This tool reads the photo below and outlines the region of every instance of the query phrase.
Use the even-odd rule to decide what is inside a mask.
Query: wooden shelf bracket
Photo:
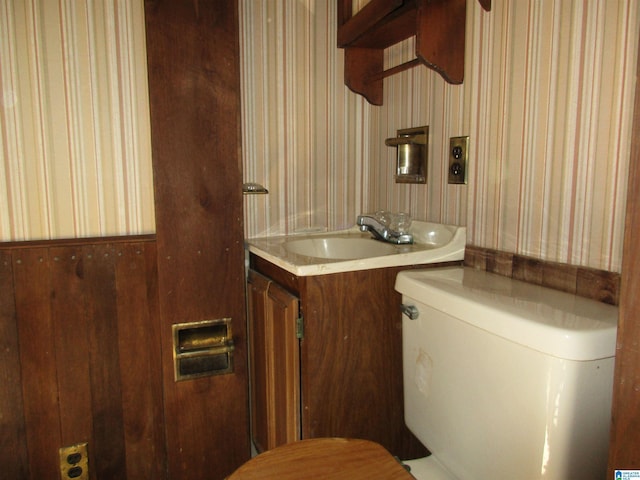
[[[345,84],[354,92],[363,95],[372,105],[383,105],[383,79],[389,76],[419,65],[424,65],[436,71],[449,83],[461,84],[464,79],[466,0],[373,0],[353,16],[351,0],[338,0],[338,46],[345,49]],[[384,71],[384,49],[412,36],[416,36],[416,59]],[[491,0],[477,0],[485,10],[491,11]]]

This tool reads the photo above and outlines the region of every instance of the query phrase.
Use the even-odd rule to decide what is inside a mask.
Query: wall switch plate
[[[462,136],[458,137],[450,137],[449,155],[448,182],[450,184],[467,184],[467,178],[468,154],[469,140],[469,136]]]
[[[79,443],[74,445],[63,447],[59,449],[60,470],[61,479],[64,480],[72,479],[83,480],[89,480],[88,447],[88,443]]]

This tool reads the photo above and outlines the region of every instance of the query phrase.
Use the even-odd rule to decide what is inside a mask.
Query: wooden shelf
[[[449,83],[458,84],[462,83],[464,75],[466,0],[373,0],[355,15],[352,15],[351,0],[338,0],[338,31],[337,38],[338,46],[345,49],[345,84],[353,91],[364,96],[373,105],[383,105],[383,79],[388,76],[418,65],[424,65],[438,72]],[[396,44],[412,36],[416,36],[416,59],[388,70],[384,71],[384,49]],[[489,11],[491,7],[491,0],[478,0],[484,9]]]
[[[339,10],[339,19],[348,11],[343,23],[339,24],[338,31],[338,47],[352,47],[384,49],[416,34],[416,24],[415,20],[416,0],[373,0],[354,16],[351,16],[349,5],[345,6],[343,1],[337,0],[343,5],[342,14]]]

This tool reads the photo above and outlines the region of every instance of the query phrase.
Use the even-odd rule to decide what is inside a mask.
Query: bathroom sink
[[[297,276],[307,276],[399,266],[418,265],[463,260],[466,241],[466,228],[460,226],[414,221],[409,229],[415,243],[398,245],[375,240],[370,233],[360,231],[357,226],[344,230],[320,233],[310,233],[247,239],[247,248],[251,253],[268,261]]]
[[[317,258],[330,259],[360,259],[398,253],[396,248],[391,244],[381,242],[370,238],[352,237],[328,237],[309,238],[289,241],[284,244],[284,248],[291,253]]]

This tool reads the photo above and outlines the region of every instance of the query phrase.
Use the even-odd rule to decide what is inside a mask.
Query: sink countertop
[[[450,261],[459,261],[464,259],[464,249],[466,241],[466,228],[457,226],[414,221],[409,231],[414,235],[415,243],[410,245],[400,245],[384,244],[393,247],[393,253],[358,259],[343,259],[321,258],[293,253],[286,248],[287,243],[303,239],[334,238],[357,239],[369,239],[373,242],[377,242],[369,232],[361,232],[357,226],[350,229],[331,232],[252,238],[246,240],[246,246],[250,252],[297,276],[310,276],[397,266],[417,265]]]

